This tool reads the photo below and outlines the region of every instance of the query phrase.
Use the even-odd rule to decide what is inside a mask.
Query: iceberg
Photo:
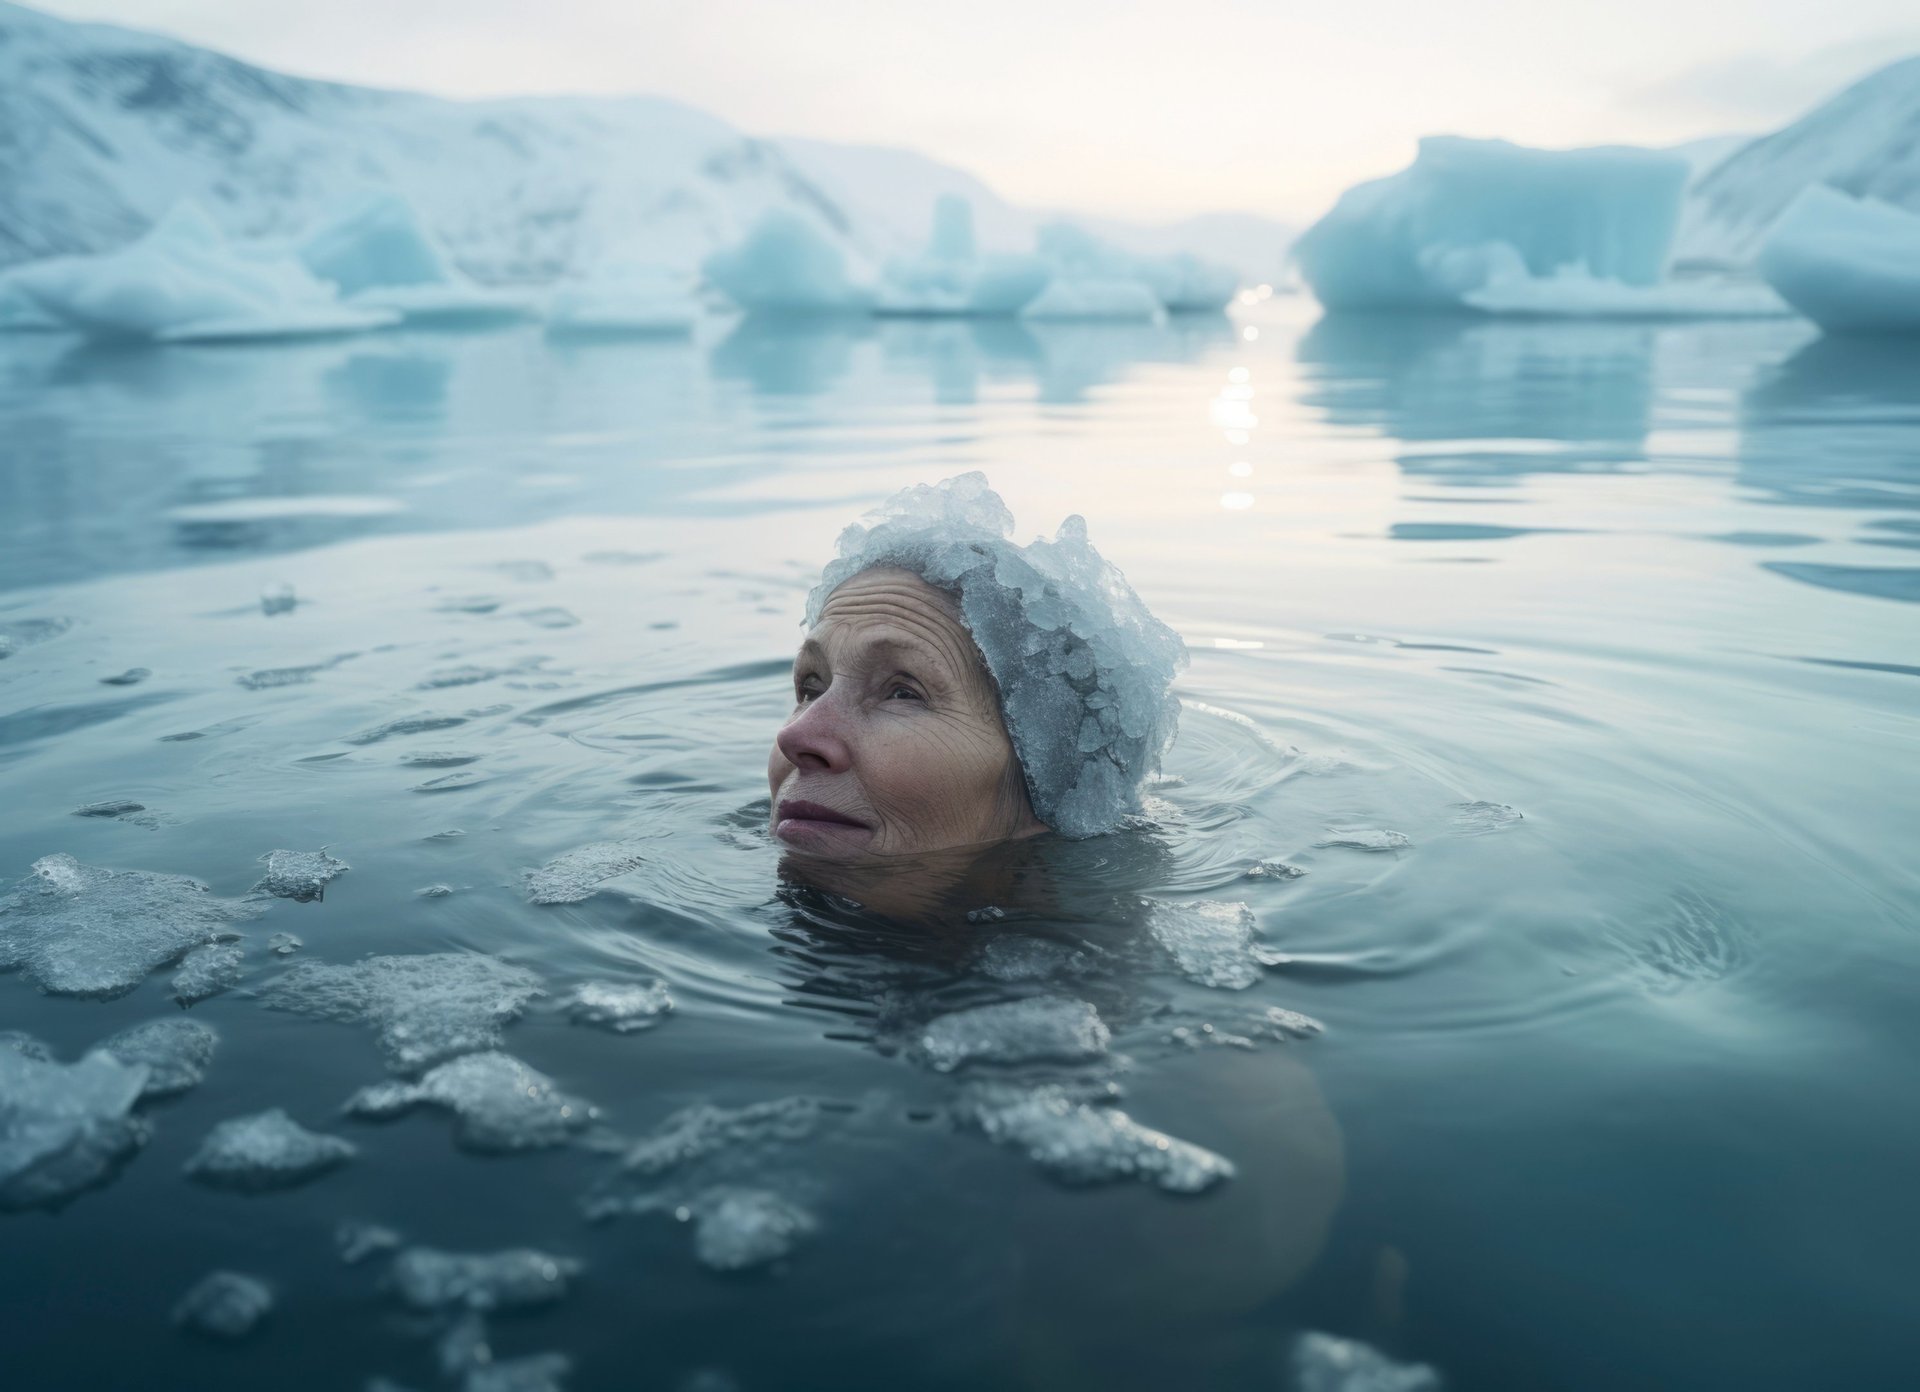
[[[1053,223],[1041,229],[1037,238],[1039,254],[1053,275],[1046,288],[1021,311],[1024,318],[1038,320],[1111,319],[1129,320],[1156,319],[1163,313],[1163,304],[1142,276],[1136,259],[1070,223]]]
[[[1240,273],[1232,267],[1200,258],[1189,253],[1180,253],[1170,256],[1143,259],[1138,264],[1138,274],[1169,313],[1221,313],[1232,302],[1240,287]]]
[[[535,306],[526,295],[480,286],[455,269],[422,225],[414,208],[402,195],[380,190],[353,200],[297,244],[298,259],[318,278],[332,283],[351,305],[417,322],[429,321],[470,323],[531,317]]]
[[[748,314],[824,314],[865,312],[873,306],[873,291],[855,283],[848,275],[845,256],[812,221],[794,212],[776,208],[762,215],[739,244],[710,254],[701,266],[706,279]]]
[[[417,1083],[384,1082],[363,1089],[351,1098],[344,1109],[351,1115],[382,1120],[421,1105],[432,1105],[455,1114],[459,1142],[473,1151],[507,1153],[556,1146],[592,1120],[595,1111],[587,1102],[560,1091],[551,1079],[503,1052],[467,1054],[429,1070]]]
[[[581,277],[561,283],[553,292],[547,307],[547,333],[559,337],[668,337],[690,335],[700,319],[700,304],[684,277],[665,267],[641,263],[611,263]]]
[[[1770,286],[1794,308],[1831,334],[1920,333],[1920,215],[1871,198],[1855,199],[1824,185],[1805,189],[1771,230],[1760,252],[1759,270]]]
[[[976,250],[971,202],[956,195],[944,195],[935,202],[932,241],[923,255],[892,261],[884,272],[874,305],[876,313],[901,316],[938,316],[961,315],[1004,316],[1017,314],[1043,291],[1051,275],[1048,266],[1036,256],[1001,254],[982,255]]]
[[[1690,171],[1680,156],[1629,147],[1602,147],[1561,151],[1531,149],[1499,141],[1428,136],[1408,170],[1352,188],[1295,243],[1294,254],[1305,282],[1328,310],[1500,310],[1499,303],[1473,304],[1474,293],[1503,286],[1505,295],[1518,295],[1514,283],[1572,277],[1576,303],[1549,311],[1550,295],[1535,291],[1532,312],[1583,313],[1578,284],[1588,280],[1645,291],[1661,285]]]
[[[136,242],[117,251],[91,256],[58,257],[19,268],[8,277],[9,295],[22,294],[44,315],[64,327],[98,338],[178,342],[232,340],[355,332],[387,326],[400,317],[390,310],[344,305],[332,289],[289,252],[232,244],[194,203],[179,203]]]

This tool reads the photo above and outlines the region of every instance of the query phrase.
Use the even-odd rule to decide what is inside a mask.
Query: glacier
[[[1160,318],[1165,306],[1140,274],[1136,259],[1071,222],[1054,222],[1040,229],[1036,239],[1039,255],[1049,268],[1051,279],[1038,297],[1024,307],[1023,317],[1036,320],[1139,320]]]
[[[655,337],[682,336],[692,333],[701,319],[701,306],[686,276],[667,266],[635,261],[614,261],[563,281],[551,291],[546,308],[547,333],[557,337]]]
[[[813,220],[791,211],[776,209],[763,214],[740,242],[707,256],[702,267],[706,279],[748,314],[830,314],[863,313],[873,305],[873,290],[849,276],[846,256]]]
[[[1771,287],[1792,306],[1829,333],[1920,333],[1920,215],[1871,198],[1856,199],[1826,186],[1806,189],[1773,227],[1760,252],[1759,269]]]
[[[8,285],[59,326],[97,338],[179,342],[303,336],[363,331],[397,322],[399,316],[391,310],[349,306],[292,254],[231,243],[200,207],[182,201],[130,246],[97,255],[58,257],[14,270]]]
[[[1414,164],[1397,174],[1355,186],[1300,238],[1293,251],[1306,284],[1329,311],[1413,310],[1566,317],[1739,317],[1784,314],[1787,306],[1762,288],[1712,281],[1674,282],[1664,279],[1691,167],[1680,155],[1629,147],[1541,150],[1500,141],[1439,136],[1422,139]]]

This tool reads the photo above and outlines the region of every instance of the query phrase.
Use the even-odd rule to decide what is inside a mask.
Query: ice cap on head
[[[1042,537],[1023,547],[1011,541],[1014,518],[978,471],[901,491],[838,538],[839,558],[829,563],[807,601],[807,625],[816,625],[833,591],[848,579],[875,567],[903,567],[958,598],[961,616],[998,687],[1002,712],[1036,816],[1063,836],[1084,837],[1111,830],[1140,807],[1140,791],[1176,735],[1179,706],[1170,685],[1188,660],[1182,639],[1152,615],[1122,575],[1091,546],[1083,517],[1069,515],[1051,541]]]

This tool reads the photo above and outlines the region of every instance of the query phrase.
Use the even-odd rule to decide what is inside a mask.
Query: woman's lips
[[[774,834],[783,841],[802,849],[859,846],[875,835],[872,827],[850,815],[822,805],[803,800],[788,799],[778,805]]]

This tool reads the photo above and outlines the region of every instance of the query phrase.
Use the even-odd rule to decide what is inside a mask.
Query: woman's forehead
[[[918,648],[951,664],[957,671],[972,668],[979,660],[970,635],[960,620],[953,599],[909,571],[889,568],[870,570],[848,580],[831,595],[805,645],[834,651]]]

